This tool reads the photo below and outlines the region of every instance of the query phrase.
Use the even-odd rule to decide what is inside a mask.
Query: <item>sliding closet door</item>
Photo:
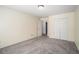
[[[55,18],[54,19],[54,28],[55,36],[57,39],[61,39],[66,40],[68,39],[68,19],[64,17],[65,18],[59,17]]]

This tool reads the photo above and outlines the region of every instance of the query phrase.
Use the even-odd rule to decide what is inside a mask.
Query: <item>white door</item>
[[[55,35],[56,38],[59,39],[67,40],[68,38],[68,19],[66,18],[53,18],[55,19],[55,23],[54,27]]]

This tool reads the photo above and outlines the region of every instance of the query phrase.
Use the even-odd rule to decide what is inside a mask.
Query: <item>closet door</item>
[[[60,17],[58,18],[54,18],[55,25],[54,26],[55,37],[58,39],[60,39],[67,40],[68,38],[68,19],[64,17],[65,18]]]

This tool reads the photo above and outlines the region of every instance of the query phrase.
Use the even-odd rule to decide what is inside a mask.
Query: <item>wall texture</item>
[[[79,51],[79,5],[78,8],[77,7],[75,15],[76,19],[75,18],[76,23],[75,21],[76,26],[74,27],[76,27],[75,30],[76,33],[75,34],[76,38],[75,42],[78,49]]]
[[[66,40],[71,41],[75,41],[75,12],[71,12],[67,13],[59,14],[57,15],[49,16],[48,21],[48,36],[51,38],[56,38],[56,37],[54,29],[55,21],[54,17],[62,17],[60,18],[66,17],[66,18],[68,21],[68,28],[67,26],[68,30],[68,33],[67,31],[68,37],[68,39]]]
[[[11,9],[0,6],[0,48],[2,48],[16,43],[26,40],[36,37],[39,35],[40,37],[41,34],[38,30],[38,22],[40,21],[39,18],[34,16],[25,14]]]

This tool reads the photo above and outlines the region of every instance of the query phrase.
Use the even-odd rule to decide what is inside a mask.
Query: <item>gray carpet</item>
[[[3,54],[78,54],[78,51],[76,46],[74,42],[67,41],[63,40],[55,39],[51,39],[45,36],[41,36],[41,37],[31,39],[23,42],[18,43],[14,45],[13,45],[0,49],[0,53]]]

